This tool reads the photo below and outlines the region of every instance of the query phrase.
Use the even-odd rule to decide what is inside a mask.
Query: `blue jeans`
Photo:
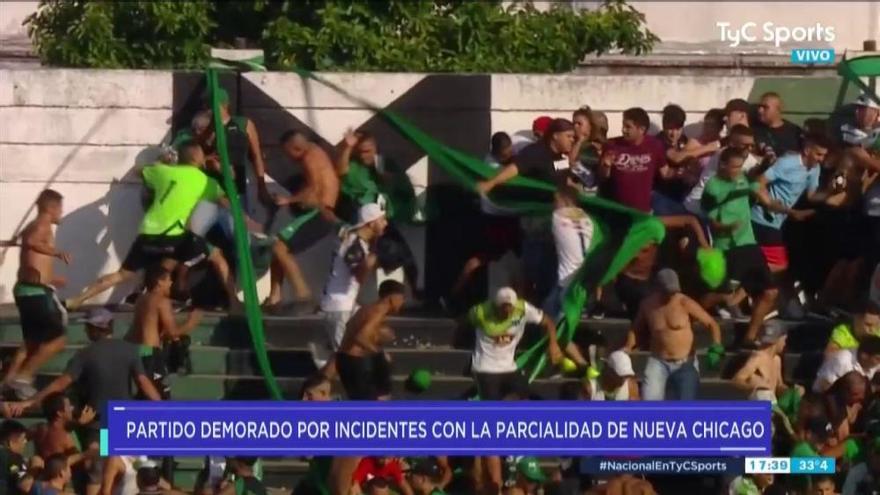
[[[699,374],[691,358],[679,361],[669,361],[652,356],[648,358],[644,372],[645,377],[643,391],[643,400],[696,400],[699,387]]]

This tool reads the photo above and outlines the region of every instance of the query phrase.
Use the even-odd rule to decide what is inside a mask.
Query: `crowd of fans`
[[[312,458],[308,475],[293,493],[379,494],[506,493],[702,493],[763,494],[777,493],[866,495],[880,493],[880,175],[880,104],[866,94],[855,101],[853,118],[841,126],[813,118],[800,127],[783,118],[783,99],[767,92],[756,107],[738,98],[707,112],[695,136],[685,136],[686,113],[677,104],[664,107],[658,131],[641,107],[623,111],[622,136],[609,139],[606,116],[583,106],[570,119],[535,118],[531,138],[494,133],[486,161],[496,172],[475,185],[482,209],[482,234],[441,303],[473,338],[472,370],[478,397],[484,400],[525,400],[535,395],[514,359],[530,324],[547,336],[546,354],[557,372],[578,379],[563,389],[563,400],[691,400],[700,398],[700,365],[719,369],[729,351],[741,352],[743,358],[729,379],[751,399],[773,403],[775,456],[835,457],[838,473],[824,477],[753,475],[705,480],[691,489],[688,480],[624,475],[599,478],[581,473],[578,459],[498,458]],[[174,304],[196,303],[188,275],[203,265],[212,267],[222,306],[239,311],[231,251],[232,221],[209,111],[202,111],[162,154],[162,162],[142,168],[146,210],[138,236],[118,271],[103,277],[63,304],[54,293],[65,282],[53,272],[54,258],[70,264],[76,260],[55,247],[52,225],[64,220],[61,194],[46,189],[37,200],[38,216],[9,244],[21,247],[19,278],[14,292],[25,340],[2,380],[15,397],[3,405],[6,417],[41,407],[47,422],[29,429],[11,418],[1,426],[3,489],[13,493],[172,493],[170,468],[142,458],[100,458],[97,443],[105,403],[118,398],[169,399],[166,375],[187,367],[188,334],[199,324],[199,309],[178,322]],[[421,297],[415,261],[398,227],[413,218],[416,202],[407,178],[368,132],[348,132],[338,150],[325,149],[300,130],[285,131],[280,142],[283,154],[302,169],[302,183],[290,194],[271,194],[257,127],[246,118],[231,115],[225,91],[218,95],[236,189],[248,214],[256,211],[247,200],[249,190],[272,211],[266,222],[245,218],[255,264],[269,271],[272,287],[263,309],[274,312],[282,304],[284,280],[292,286],[295,305],[318,306],[327,340],[312,344],[317,373],[304,383],[301,400],[331,400],[334,380],[351,400],[393,400],[390,360],[383,347],[396,339],[386,320],[401,311],[408,296]],[[558,338],[556,323],[567,288],[586,259],[598,224],[579,202],[583,195],[596,195],[659,218],[668,230],[663,244],[645,246],[610,285],[595,290],[588,313],[597,318],[617,310],[633,322],[625,342],[608,342],[587,327],[568,342]],[[91,344],[76,354],[62,374],[40,391],[32,383],[39,368],[64,348],[67,311],[143,271],[143,288],[134,296],[134,324],[123,340],[113,336],[112,314],[99,308],[84,319]],[[811,382],[793,383],[785,368],[788,320],[820,319],[833,329]],[[195,489],[199,494],[264,492],[256,458],[209,459]],[[492,193],[518,175],[556,186],[552,216],[518,218],[493,204]],[[328,236],[335,239],[329,274],[317,301],[296,260],[303,249]],[[522,264],[488,300],[472,300],[465,289],[478,271],[512,251]],[[390,271],[403,268],[405,282],[383,281],[376,300],[358,305],[360,286],[379,269]],[[725,279],[711,282],[701,270],[703,257],[723,259]],[[718,320],[742,320],[744,330],[727,336]],[[644,350],[649,356],[641,376],[634,370],[632,354]],[[279,228],[273,222],[277,211],[290,208],[294,220]],[[711,346],[698,350],[696,332],[707,332]],[[81,406],[75,410],[65,392],[76,390]]]

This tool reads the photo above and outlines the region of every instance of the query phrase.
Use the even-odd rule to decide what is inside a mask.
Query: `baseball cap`
[[[658,284],[666,293],[676,293],[681,292],[681,289],[678,275],[673,269],[665,268],[658,272],[656,278]]]
[[[82,320],[82,322],[90,326],[106,330],[112,330],[113,314],[108,310],[104,308],[95,308],[90,310]]]
[[[857,106],[867,107],[869,108],[880,109],[880,103],[879,103],[869,95],[866,93],[864,93],[857,98],[854,103]]]
[[[748,113],[750,109],[749,103],[746,100],[739,98],[728,100],[723,112],[726,114],[736,111]]]
[[[546,482],[546,477],[536,458],[527,456],[520,459],[517,463],[517,472],[532,482],[541,483]]]
[[[606,359],[606,365],[614,371],[618,376],[623,377],[635,376],[635,373],[633,369],[631,357],[627,353],[622,350],[617,350],[608,355]]]
[[[544,115],[537,118],[533,121],[532,127],[532,131],[535,133],[545,134],[548,129],[553,121],[553,119],[549,116]]]
[[[361,206],[358,213],[358,222],[353,228],[358,228],[385,216],[385,212],[382,210],[381,206],[375,203],[368,203]]]
[[[431,479],[439,478],[441,474],[441,469],[435,460],[430,458],[417,460],[409,470],[410,474],[426,476]]]
[[[758,340],[761,345],[769,345],[775,343],[787,335],[787,329],[779,319],[770,319],[772,320],[765,321],[762,327]]]
[[[513,288],[507,287],[503,287],[497,291],[495,296],[494,301],[496,305],[509,304],[515,304],[519,298]]]

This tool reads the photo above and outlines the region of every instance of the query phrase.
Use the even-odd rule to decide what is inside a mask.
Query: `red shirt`
[[[655,177],[665,162],[665,151],[662,142],[653,136],[646,135],[641,144],[635,145],[625,140],[621,137],[614,138],[607,143],[606,149],[617,155],[612,167],[607,192],[611,199],[627,206],[646,212],[651,212],[651,195]]]
[[[384,478],[390,481],[397,486],[402,486],[404,479],[404,474],[402,466],[399,460],[395,459],[387,460],[384,464],[380,466],[374,457],[365,457],[360,462],[353,475],[352,481],[362,486],[370,479],[377,477]]]

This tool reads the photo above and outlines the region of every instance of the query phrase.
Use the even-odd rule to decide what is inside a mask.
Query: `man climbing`
[[[230,307],[234,309],[239,305],[233,280],[227,262],[219,249],[208,246],[204,239],[186,229],[187,222],[195,206],[202,200],[225,202],[223,190],[218,183],[203,172],[205,156],[201,146],[193,141],[181,145],[180,165],[158,164],[144,167],[142,174],[145,185],[152,194],[152,201],[142,220],[138,236],[118,271],[101,277],[78,296],[68,300],[67,307],[74,310],[91,298],[121,283],[133,278],[136,273],[153,264],[165,262],[169,268],[181,268],[183,275],[179,278],[185,282],[185,270],[206,259],[212,264],[223,284]]]

